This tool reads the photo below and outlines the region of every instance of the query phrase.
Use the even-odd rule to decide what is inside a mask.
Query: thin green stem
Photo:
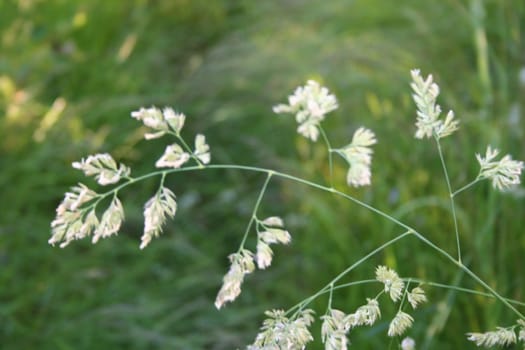
[[[372,251],[361,258],[347,268],[333,279],[326,285],[317,292],[294,306],[286,312],[289,313],[297,308],[297,313],[301,310],[307,305],[321,295],[325,293],[338,281],[350,272],[356,268],[364,262],[382,250],[409,235],[413,232],[409,230],[402,234],[386,242]]]
[[[478,176],[476,179],[464,186],[452,193],[452,197],[454,197],[463,191],[473,186],[481,180],[480,176],[479,178]]]
[[[428,285],[434,287],[452,290],[460,292],[472,294],[490,298],[496,298],[493,294],[467,288],[460,287],[452,285],[445,284],[427,281],[425,280],[412,278],[412,282],[416,282],[421,284]],[[520,301],[508,298],[502,298],[510,303],[519,306],[525,306],[525,302]],[[341,285],[333,289],[336,289],[343,286]]]
[[[345,193],[330,187],[324,186],[302,178],[268,169],[249,166],[230,164],[215,164],[213,165],[207,165],[203,168],[196,166],[174,169],[162,170],[146,174],[124,183],[105,193],[101,194],[101,198],[114,194],[124,187],[146,179],[166,173],[166,174],[209,169],[233,169],[265,173],[269,176],[275,176],[302,184],[343,197],[360,206],[369,210],[407,230],[404,235],[412,233],[420,240],[427,245],[435,250],[465,272],[493,295],[497,299],[513,311],[520,318],[525,319],[525,317],[504,298],[463,264],[445,251],[426,238],[420,233],[413,228],[386,213],[359,200]],[[389,241],[356,263],[359,264],[366,260],[370,256],[376,253],[393,242]],[[401,238],[399,235],[394,241]],[[349,269],[355,268],[354,264]]]
[[[167,174],[166,173],[162,173],[161,177],[160,186],[159,184],[159,189],[163,187],[164,186],[164,182]]]
[[[453,218],[455,234],[456,238],[458,260],[460,264],[462,260],[460,242],[459,237],[459,233],[457,217],[455,207],[455,203],[452,191],[452,189],[449,177],[439,139],[436,135],[435,138],[437,145],[438,151],[442,166],[449,194],[450,200],[451,209]]]
[[[333,181],[333,163],[332,148],[328,138],[324,130],[320,125],[319,129],[325,143],[328,150],[329,171],[330,177],[330,185],[333,189],[334,186]]]
[[[416,231],[412,233],[417,237],[423,242],[432,248],[437,251],[466,273],[478,283],[491,293],[497,299],[505,305],[515,313],[519,318],[525,319],[525,316],[520,312],[503,297],[485,282],[480,278],[472,271],[445,251],[437,246],[429,240]]]
[[[334,288],[334,284],[332,283],[330,284],[329,293],[329,299],[326,314],[328,314],[330,309],[332,308],[333,292]]]
[[[402,299],[399,306],[398,311],[398,312],[402,311],[403,305],[404,307],[405,299],[406,301],[409,286],[412,280],[410,279],[407,280],[406,284]]]
[[[471,294],[495,299],[494,295],[490,293],[480,291],[467,288],[459,287],[452,285],[433,282],[428,281],[411,277],[413,278],[400,278],[406,282],[410,281],[412,282],[439,288],[458,291],[459,292],[467,293]],[[354,281],[337,285],[333,287],[332,291],[334,291],[359,285],[368,284],[378,284],[382,283],[374,279],[368,279],[364,280]],[[503,298],[510,303],[519,306],[525,307],[525,303],[514,299],[508,298]],[[380,295],[384,293],[383,289],[376,298]],[[325,291],[325,293],[329,293],[331,291]]]
[[[244,235],[240,244],[238,252],[240,252],[243,248],[254,221],[256,220],[256,214],[261,203],[263,197],[265,193],[269,182],[271,178],[273,173],[272,172],[268,172],[264,183],[262,187],[256,202],[253,209],[251,216],[245,231]]]
[[[174,134],[186,150],[197,163],[201,169],[202,168],[204,167],[204,165],[199,158],[194,155],[194,153],[191,148],[185,141],[179,133],[174,133]]]

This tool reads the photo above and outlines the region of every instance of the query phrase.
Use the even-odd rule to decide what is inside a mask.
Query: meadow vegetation
[[[447,187],[434,143],[414,139],[416,114],[410,88],[410,69],[433,73],[442,90],[438,104],[454,111],[461,129],[441,141],[451,181],[456,189],[477,177],[480,167],[474,156],[490,145],[525,160],[525,38],[525,4],[519,0],[371,1],[214,1],[200,0],[64,1],[11,0],[0,2],[0,187],[2,191],[0,225],[0,342],[5,349],[116,349],[234,349],[252,343],[267,309],[291,307],[321,288],[360,257],[401,232],[391,223],[341,197],[276,178],[268,187],[260,207],[261,217],[282,216],[293,238],[292,244],[275,246],[272,268],[246,276],[241,297],[218,312],[213,304],[229,262],[226,257],[238,248],[266,175],[221,169],[167,176],[164,184],[177,194],[177,216],[168,221],[161,236],[139,251],[143,225],[143,205],[157,189],[158,181],[143,181],[121,195],[127,216],[118,236],[92,245],[88,240],[74,242],[64,250],[47,245],[56,208],[71,185],[85,180],[70,164],[89,154],[108,152],[139,174],[149,171],[165,150],[165,140],[143,141],[144,130],[129,115],[143,106],[172,106],[186,114],[185,130],[190,134],[204,133],[213,151],[213,162],[271,168],[326,185],[333,179],[336,187],[414,227],[453,256],[457,249]],[[464,264],[505,297],[525,301],[524,263],[525,237],[521,219],[525,210],[525,191],[522,187],[500,194],[485,180],[455,198]],[[342,146],[362,124],[376,132],[371,187],[346,188],[347,163],[336,157],[331,171],[324,145],[297,135],[293,118],[273,114],[272,107],[309,79],[317,80],[337,95],[339,106],[322,124],[333,142]],[[417,309],[410,334],[419,349],[475,349],[464,333],[486,330],[516,323],[516,317],[496,299],[435,287],[425,289],[429,302]],[[478,283],[417,240],[408,238],[377,255],[347,276],[348,282],[373,278],[377,266],[385,265],[406,276],[482,291]],[[387,336],[388,317],[351,335],[353,345],[360,349],[397,348]],[[334,291],[333,308],[353,311],[378,289],[364,284]],[[321,323],[313,324],[316,340],[307,348],[320,349]],[[318,298],[309,306],[324,313],[327,298]]]

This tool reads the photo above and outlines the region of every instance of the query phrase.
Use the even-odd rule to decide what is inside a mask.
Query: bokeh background
[[[253,340],[268,308],[288,308],[312,294],[355,260],[402,231],[388,222],[344,200],[289,182],[273,180],[263,202],[260,216],[282,215],[294,238],[291,246],[277,247],[272,268],[247,276],[240,299],[219,312],[212,304],[228,264],[226,256],[237,249],[265,175],[232,171],[211,171],[171,176],[166,182],[178,197],[179,211],[162,236],[142,252],[138,249],[142,226],[142,206],[156,188],[156,180],[139,184],[120,194],[126,209],[126,223],[119,235],[96,244],[81,240],[64,249],[48,246],[49,224],[65,191],[80,181],[93,185],[69,164],[91,153],[108,152],[140,174],[149,171],[169,140],[143,141],[143,130],[129,113],[141,106],[172,106],[187,114],[186,138],[202,131],[211,145],[213,163],[231,163],[270,167],[326,184],[330,172],[322,142],[313,144],[296,134],[294,118],[272,114],[271,107],[308,79],[316,79],[330,88],[340,100],[340,109],[330,114],[324,125],[334,145],[345,146],[356,128],[363,125],[376,131],[379,142],[375,148],[372,187],[347,192],[409,223],[453,254],[455,245],[445,184],[434,143],[413,139],[415,114],[409,87],[411,68],[421,68],[424,74],[433,73],[443,92],[438,99],[444,110],[453,109],[461,123],[460,131],[442,142],[453,186],[458,188],[477,176],[478,165],[473,155],[490,144],[525,160],[525,3],[521,0],[397,0],[268,1],[200,0],[132,0],[126,1],[2,0],[0,10],[0,349],[240,349]],[[504,194],[494,192],[486,181],[457,198],[463,251],[470,267],[505,296],[524,301],[525,193],[523,187]],[[427,287],[430,303],[413,314],[417,322],[408,334],[417,341],[418,349],[470,349],[464,333],[513,324],[516,317],[494,300]],[[345,282],[372,278],[376,264],[388,264],[401,274],[479,290],[470,279],[416,240],[408,239],[378,255],[345,278]],[[360,349],[397,349],[400,339],[389,340],[385,333],[395,309],[384,306],[382,321],[372,328],[360,328],[351,334],[352,345]],[[378,292],[380,285],[364,285],[335,292],[334,306],[349,313]],[[338,159],[335,170],[337,188],[345,189],[346,164]],[[319,322],[315,323],[313,349],[320,349]],[[324,297],[312,304],[321,316],[327,305]]]

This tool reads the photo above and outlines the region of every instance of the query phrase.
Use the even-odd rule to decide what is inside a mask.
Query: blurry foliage
[[[519,73],[525,64],[525,4],[518,0],[449,0],[437,2],[361,0],[256,2],[191,0],[69,1],[8,0],[0,2],[0,187],[2,191],[0,222],[0,342],[4,348],[74,349],[111,348],[233,349],[252,341],[266,308],[287,308],[312,293],[359,257],[400,232],[391,224],[345,201],[293,184],[273,180],[260,211],[265,215],[283,215],[294,239],[291,246],[278,248],[272,268],[248,276],[240,300],[217,313],[212,302],[226,268],[226,256],[236,249],[263,178],[255,174],[220,171],[170,177],[166,182],[177,195],[181,207],[172,225],[142,253],[138,248],[142,225],[142,206],[157,184],[151,180],[126,192],[126,224],[121,235],[93,246],[79,241],[62,251],[46,245],[53,212],[67,187],[84,180],[69,164],[92,152],[110,152],[139,173],[151,168],[168,140],[144,142],[139,126],[128,114],[139,106],[170,105],[188,114],[188,133],[204,132],[211,146],[213,162],[269,166],[324,183],[329,177],[324,147],[296,136],[293,118],[273,115],[270,106],[283,101],[291,90],[311,78],[320,80],[337,95],[341,106],[324,124],[335,146],[343,146],[360,124],[375,131],[380,142],[375,149],[372,187],[348,192],[410,223],[451,252],[455,249],[443,178],[433,143],[414,140],[414,107],[410,99],[409,70],[416,67],[433,74],[443,91],[438,101],[444,109],[454,109],[461,124],[460,132],[443,142],[453,183],[459,186],[478,174],[474,155],[489,143],[525,160],[524,134],[525,87],[519,83]],[[525,212],[524,191],[509,195],[494,194],[485,183],[458,198],[463,247],[474,269],[506,296],[522,300],[524,293],[522,253],[525,248],[524,230],[518,219]],[[514,322],[500,305],[483,299],[429,289],[431,305],[418,311],[412,336],[423,349],[467,348],[464,332]],[[376,264],[387,264],[405,275],[475,287],[469,280],[425,251],[414,239],[388,250],[348,278],[370,279]],[[357,348],[384,348],[389,314],[378,327],[354,332],[351,340]],[[376,290],[365,286],[337,292],[334,302],[340,309],[351,311]],[[345,163],[337,161],[335,172],[340,187],[344,186]],[[319,299],[315,305],[322,313],[325,300]]]

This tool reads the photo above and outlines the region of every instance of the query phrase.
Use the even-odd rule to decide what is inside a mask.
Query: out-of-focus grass
[[[460,187],[478,174],[474,153],[484,151],[487,142],[525,160],[523,111],[525,91],[517,76],[523,65],[525,9],[521,1],[342,1],[231,2],[227,1],[25,1],[0,3],[0,108],[3,112],[0,131],[2,207],[0,219],[0,342],[5,349],[37,348],[46,349],[132,348],[229,349],[245,345],[254,337],[266,308],[287,308],[310,295],[362,255],[399,233],[397,228],[355,205],[289,182],[273,181],[261,208],[261,215],[283,215],[294,237],[292,246],[276,248],[274,267],[247,277],[240,300],[217,313],[212,302],[227,266],[226,256],[237,249],[263,176],[223,171],[169,177],[169,185],[178,196],[180,208],[175,220],[144,252],[137,250],[142,227],[142,206],[156,186],[153,180],[124,193],[127,221],[120,235],[92,246],[87,242],[76,242],[63,251],[46,245],[54,209],[69,186],[85,180],[68,165],[89,153],[109,151],[133,167],[136,174],[149,170],[168,140],[145,142],[128,112],[142,105],[172,105],[188,114],[186,133],[204,132],[212,148],[214,162],[248,164],[273,167],[324,183],[329,174],[325,151],[321,144],[311,144],[296,135],[293,118],[272,115],[271,106],[309,78],[319,79],[338,95],[341,107],[324,122],[335,146],[347,144],[354,129],[364,124],[378,135],[373,167],[373,187],[348,192],[410,223],[452,253],[455,246],[444,180],[433,143],[413,139],[414,110],[408,85],[410,68],[434,74],[443,91],[438,102],[446,109],[453,108],[461,122],[461,131],[442,142],[454,187]],[[520,219],[525,211],[523,190],[500,196],[484,183],[457,198],[463,249],[472,269],[506,296],[522,300],[524,286],[522,257],[525,241]],[[415,313],[416,323],[410,334],[424,349],[469,348],[463,333],[514,323],[514,315],[488,299],[429,289],[431,303]],[[348,276],[347,281],[371,278],[376,264],[388,264],[404,275],[478,288],[452,266],[413,239],[395,245]],[[380,326],[352,332],[352,342],[359,348],[384,348],[389,342],[384,331],[392,314],[386,308]],[[339,291],[334,296],[335,306],[349,313],[378,291],[375,285]],[[344,188],[345,164],[337,161],[335,172],[339,188]],[[319,313],[325,312],[325,298],[314,303]]]

